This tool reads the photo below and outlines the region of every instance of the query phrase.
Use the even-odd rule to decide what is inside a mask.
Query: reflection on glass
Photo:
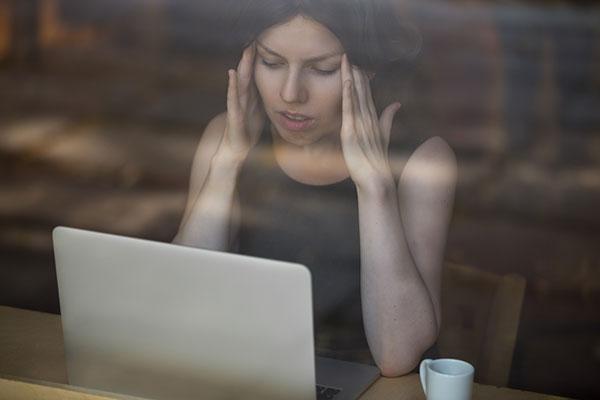
[[[390,139],[390,163],[400,169],[416,147],[432,136],[441,136],[457,154],[459,175],[454,212],[446,245],[445,260],[495,274],[518,273],[528,280],[508,386],[580,398],[596,398],[600,390],[593,378],[598,369],[599,233],[600,215],[594,210],[600,196],[599,84],[600,10],[593,2],[427,2],[393,1],[397,13],[421,40],[409,63],[387,73],[388,80],[378,88],[376,103],[380,110],[395,99],[402,103]],[[241,54],[236,19],[224,1],[7,0],[0,2],[0,249],[4,261],[0,271],[0,304],[57,312],[58,306],[50,243],[50,228],[60,223],[169,242],[177,232],[187,198],[189,175],[195,149],[209,120],[226,109],[227,69],[235,68]],[[307,212],[298,229],[311,231],[313,208],[328,209],[342,220],[351,207],[343,198],[350,187],[300,203],[294,193],[263,192],[270,204],[290,204]],[[322,251],[342,264],[336,245],[307,243],[297,251],[308,264]],[[251,161],[267,174],[274,174],[272,154],[260,146]],[[259,211],[245,214],[257,224],[271,224]],[[343,339],[353,338],[337,320]],[[281,231],[281,240],[294,236],[293,231]]]

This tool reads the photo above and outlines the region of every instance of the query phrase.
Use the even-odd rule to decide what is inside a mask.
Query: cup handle
[[[426,396],[427,396],[426,378],[427,374],[427,369],[428,365],[432,362],[432,359],[423,359],[420,364],[419,371],[420,379],[423,390]]]

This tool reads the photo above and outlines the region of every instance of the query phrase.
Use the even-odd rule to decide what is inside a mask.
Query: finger
[[[394,117],[397,112],[401,107],[401,103],[396,102],[387,106],[382,113],[379,122],[381,131],[383,136],[385,140],[386,148],[389,144],[390,138],[393,121]]]
[[[370,116],[365,99],[364,83],[360,71],[359,67],[352,66],[352,75],[356,88],[353,92],[353,99],[355,118],[355,126],[357,129],[357,135],[361,138],[360,142],[365,150],[372,150],[379,147],[375,139],[373,122],[371,121]]]
[[[352,103],[353,112],[354,120],[355,122],[360,119],[361,113],[359,101],[357,93],[357,87],[358,82],[355,78],[353,71],[353,66],[349,65],[350,74],[349,72],[351,84],[351,91],[350,91]]]
[[[361,114],[363,118],[368,116],[368,107],[366,101],[366,95],[365,84],[363,80],[362,73],[358,67],[352,67],[352,73],[355,84],[358,103]]]
[[[343,54],[342,58],[341,69],[341,73],[342,83],[343,85],[345,81],[351,81],[352,79],[351,71],[350,69],[350,65],[346,54]]]
[[[352,72],[352,67],[345,53],[342,58],[342,74],[345,91],[344,96],[345,94],[345,125],[347,128],[341,133],[343,133],[348,144],[352,147],[352,144],[347,141],[352,141],[362,148],[363,146],[363,139],[359,140],[359,134],[357,131],[358,126],[357,123],[359,112],[354,79]]]
[[[353,128],[353,109],[351,92],[352,88],[352,83],[349,79],[343,82],[342,108],[342,127]]]
[[[355,80],[352,71],[352,67],[350,64],[346,54],[344,54],[342,58],[342,76],[343,82],[348,81],[350,82],[349,87],[349,96],[350,102],[351,114],[353,118],[353,124],[360,114],[358,106],[358,100],[356,96]]]
[[[368,108],[371,115],[371,117],[374,121],[378,120],[377,116],[378,116],[374,101],[372,94],[371,85],[371,81],[369,77],[368,77],[366,73],[362,73],[364,74],[366,85],[365,83],[366,91]]]
[[[256,53],[256,42],[252,42],[248,65],[249,70],[248,77],[247,94],[248,98],[248,102],[254,103],[259,101],[256,83],[254,79],[255,69]]]
[[[352,93],[353,89],[351,80],[345,80],[343,87],[343,111],[341,136],[342,146],[345,157],[348,156],[352,157],[362,152],[362,147],[356,131],[355,124],[353,100]]]
[[[254,58],[255,47],[254,44],[251,44],[245,48],[243,52],[239,63],[237,67],[238,77],[241,79],[247,79],[251,76],[252,70],[252,62]]]
[[[237,75],[235,70],[230,69],[228,72],[228,79],[227,102],[227,122],[233,127],[238,127],[240,120],[240,109],[238,93],[238,88]]]
[[[378,148],[381,148],[381,143],[376,137],[379,133],[379,122],[376,110],[373,101],[368,77],[366,73],[360,69],[356,68],[357,75],[360,80],[361,92],[359,95],[362,100],[362,109],[363,115],[362,117],[365,125],[368,129],[367,135],[370,142]]]
[[[244,51],[237,70],[238,86],[239,95],[241,107],[245,108],[248,101],[250,90],[251,92],[251,83],[253,71],[253,64],[255,52],[255,48],[254,44],[250,44]]]
[[[238,88],[241,106],[245,108],[248,101],[249,94],[251,91],[252,79],[252,75],[254,71],[254,61],[255,47],[253,42],[252,44],[245,48],[241,59],[237,69]]]

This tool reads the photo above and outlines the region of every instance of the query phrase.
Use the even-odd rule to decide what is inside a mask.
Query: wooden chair
[[[525,280],[521,275],[511,274],[501,276],[462,265],[447,263],[444,271],[442,285],[442,324],[438,341],[438,348],[441,357],[458,358],[468,361],[475,366],[475,380],[480,383],[499,386],[507,386],[518,329],[525,288]]]

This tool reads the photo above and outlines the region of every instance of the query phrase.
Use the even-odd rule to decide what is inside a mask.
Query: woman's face
[[[338,141],[341,124],[341,109],[342,89],[340,65],[344,49],[334,34],[322,25],[308,18],[299,15],[285,23],[274,26],[264,31],[256,40],[255,81],[266,112],[275,129],[283,139],[295,145],[304,146],[315,144],[321,141]]]

